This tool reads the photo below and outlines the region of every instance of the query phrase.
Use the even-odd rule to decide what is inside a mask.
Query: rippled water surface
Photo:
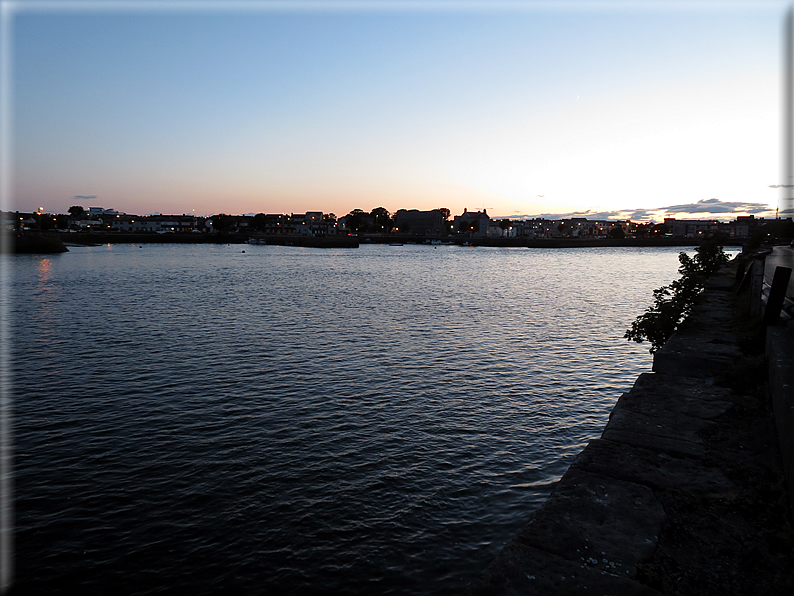
[[[366,245],[354,251],[235,245],[111,245],[79,248],[54,256],[6,255],[11,277],[15,410],[16,572],[18,587],[32,593],[317,593],[442,594],[459,592],[529,517],[586,442],[599,435],[616,400],[651,363],[646,347],[623,340],[624,329],[651,303],[651,291],[676,277],[678,250],[594,248],[548,250]]]

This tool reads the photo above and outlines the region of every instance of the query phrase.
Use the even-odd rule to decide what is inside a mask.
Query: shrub
[[[627,339],[639,343],[648,340],[651,344],[650,352],[653,353],[663,346],[667,340],[691,311],[704,287],[706,279],[729,261],[723,249],[723,240],[721,236],[714,235],[705,238],[697,248],[695,256],[690,258],[685,252],[679,254],[680,266],[678,270],[682,276],[670,284],[654,290],[654,304],[635,320],[623,336]]]

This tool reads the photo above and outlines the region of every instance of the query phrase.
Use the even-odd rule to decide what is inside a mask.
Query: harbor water
[[[677,277],[677,248],[515,249],[363,245],[358,249],[329,250],[276,246],[118,244],[73,248],[59,255],[4,255],[12,340],[15,572],[19,593],[459,594],[527,520],[587,442],[601,433],[613,404],[651,364],[647,345],[627,342],[622,334],[652,301],[652,290]]]

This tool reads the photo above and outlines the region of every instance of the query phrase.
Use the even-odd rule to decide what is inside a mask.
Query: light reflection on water
[[[343,593],[458,593],[527,519],[583,446],[600,433],[617,398],[650,363],[647,346],[628,343],[622,333],[651,301],[651,291],[676,277],[678,249],[504,249],[409,246],[363,246],[355,251],[231,245],[117,245],[79,248],[51,257],[13,256],[16,412],[17,578],[28,590],[102,592],[125,585],[125,592],[157,593],[169,588],[196,592]]]

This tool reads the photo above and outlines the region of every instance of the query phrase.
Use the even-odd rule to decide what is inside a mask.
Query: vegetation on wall
[[[648,340],[651,344],[650,352],[654,353],[661,348],[683,320],[691,311],[698,296],[705,286],[705,280],[729,261],[723,249],[722,237],[715,235],[704,239],[697,248],[695,256],[691,257],[682,251],[679,255],[681,277],[670,284],[654,290],[654,304],[635,320],[623,336],[627,339],[639,343]]]

